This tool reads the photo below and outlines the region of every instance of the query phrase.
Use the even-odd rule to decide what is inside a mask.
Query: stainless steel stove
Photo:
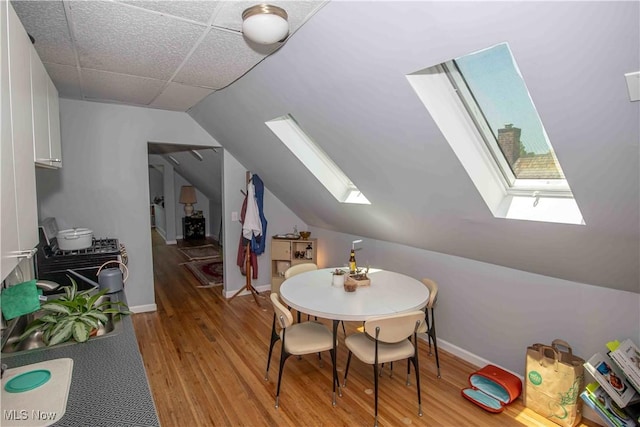
[[[39,230],[40,237],[35,258],[36,279],[45,280],[51,280],[63,286],[71,285],[68,269],[73,270],[92,280],[97,282],[97,271],[106,261],[119,261],[127,264],[128,258],[125,248],[116,238],[92,238],[92,244],[88,248],[66,251],[59,248],[56,238],[47,236],[42,226]],[[79,280],[75,280],[79,289],[88,289],[90,285]]]

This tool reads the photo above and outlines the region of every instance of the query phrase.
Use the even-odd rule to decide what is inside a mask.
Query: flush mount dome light
[[[276,6],[264,4],[260,4],[251,7],[245,10],[242,15],[243,22],[242,27],[242,32],[246,38],[256,43],[266,45],[285,40],[289,30],[288,23],[288,16],[285,10]]]

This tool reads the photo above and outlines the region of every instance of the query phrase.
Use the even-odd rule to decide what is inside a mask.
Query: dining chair
[[[315,263],[304,263],[302,264],[298,264],[290,267],[285,271],[284,276],[285,280],[296,275],[309,271],[313,271],[319,269]],[[300,322],[301,318],[301,313],[297,311],[297,321]],[[309,320],[309,315],[306,319]]]
[[[406,359],[414,365],[416,379],[418,402],[418,414],[422,417],[418,351],[417,345],[412,344],[417,340],[417,332],[425,321],[425,311],[418,310],[406,313],[372,318],[364,322],[364,331],[349,335],[345,340],[345,344],[349,350],[343,384],[346,388],[347,377],[352,355],[354,355],[365,364],[373,365],[375,392],[375,405],[374,426],[378,426],[378,399],[379,379],[378,370],[380,364]],[[410,385],[408,374],[406,384]],[[409,338],[413,336],[413,343]]]
[[[333,406],[336,406],[336,386],[340,389],[337,377],[336,360],[336,355],[334,351],[333,334],[324,324],[314,321],[309,321],[301,323],[294,323],[291,312],[281,301],[277,293],[271,293],[270,296],[274,311],[271,338],[265,380],[268,381],[268,374],[273,347],[277,341],[281,340],[281,351],[276,396],[275,407],[279,408],[279,396],[284,364],[290,355],[299,356],[330,351],[333,367]]]

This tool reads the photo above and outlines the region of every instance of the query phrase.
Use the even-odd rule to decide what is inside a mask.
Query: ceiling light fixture
[[[289,30],[287,12],[283,9],[276,6],[264,4],[260,4],[251,7],[243,11],[242,16],[243,21],[242,28],[242,32],[247,39],[256,43],[266,45],[282,41],[287,37]]]
[[[168,155],[168,157],[175,165],[179,165],[180,163],[176,158],[170,155]]]
[[[200,153],[195,150],[190,150],[191,153],[194,157],[200,161],[203,161],[203,157]]]

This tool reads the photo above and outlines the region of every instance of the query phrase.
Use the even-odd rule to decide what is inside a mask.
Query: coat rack
[[[259,293],[252,284],[251,275],[252,277],[251,256],[251,240],[249,240],[245,247],[245,270],[246,276],[245,287],[238,290],[229,300],[229,302],[232,300],[242,292],[246,290],[252,294],[257,305],[260,306],[260,303],[258,299]],[[250,179],[250,173],[248,170],[246,173],[246,186],[248,187]],[[241,193],[247,197],[248,197],[248,188],[246,193],[241,190]]]

